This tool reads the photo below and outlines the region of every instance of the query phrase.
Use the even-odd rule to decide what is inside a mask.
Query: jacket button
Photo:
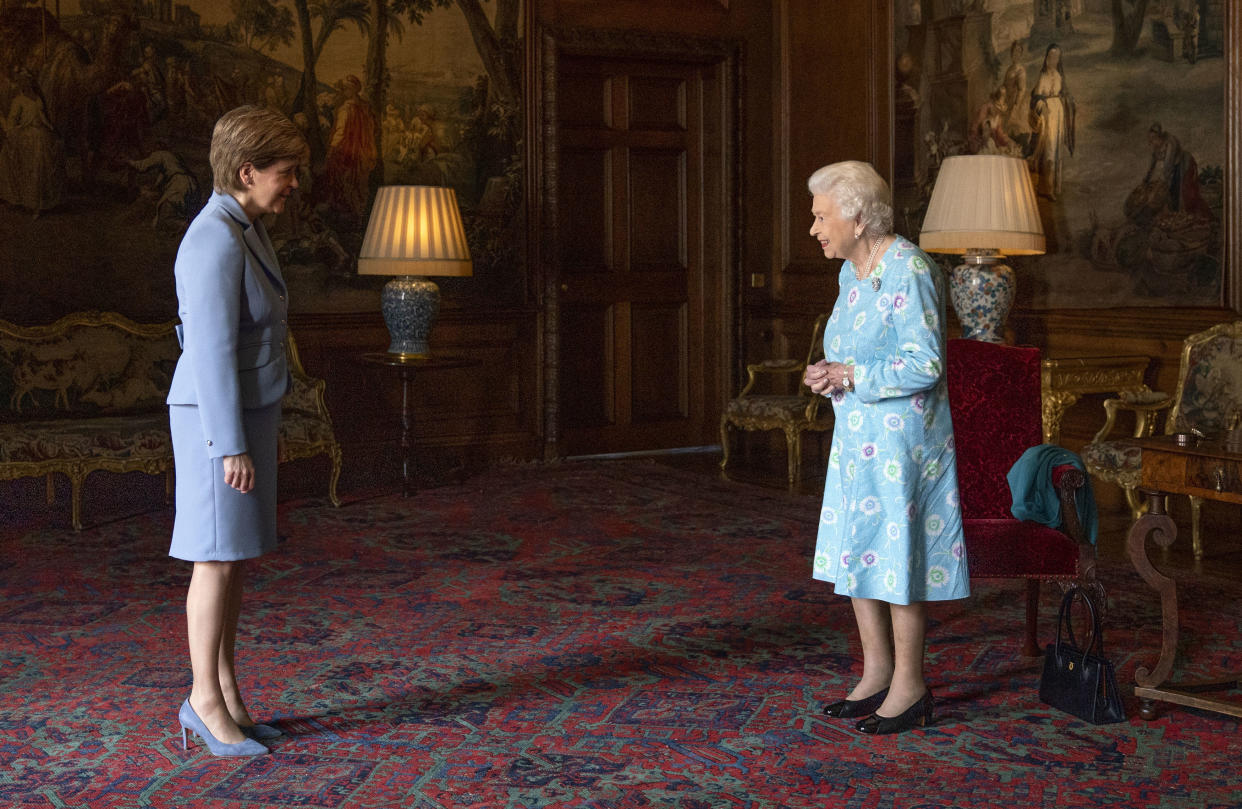
[[[210,440],[209,440],[206,442],[208,447],[213,446],[213,442]]]

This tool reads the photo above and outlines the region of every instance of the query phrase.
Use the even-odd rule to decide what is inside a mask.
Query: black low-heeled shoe
[[[933,710],[934,700],[929,689],[923,696],[900,715],[893,717],[885,717],[875,713],[859,721],[856,725],[857,730],[866,734],[889,734],[905,731],[917,726],[924,727],[930,725],[933,720]]]
[[[840,700],[830,704],[824,708],[823,713],[829,717],[838,718],[845,718],[864,717],[870,715],[882,704],[889,690],[886,688],[870,696],[859,700]]]

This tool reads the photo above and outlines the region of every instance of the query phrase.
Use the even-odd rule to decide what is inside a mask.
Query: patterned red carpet
[[[1238,722],[1208,713],[1169,708],[1153,723],[1134,718],[1098,729],[1046,707],[1037,700],[1039,661],[1019,657],[1022,584],[977,582],[973,598],[933,610],[929,672],[940,707],[934,727],[893,737],[867,737],[819,713],[821,704],[843,695],[859,672],[851,609],[808,576],[817,502],[651,464],[614,461],[500,468],[458,486],[331,506],[322,501],[293,502],[282,509],[280,550],[256,563],[242,630],[251,711],[286,731],[270,757],[216,760],[199,743],[184,752],[174,716],[190,685],[184,650],[183,601],[188,567],[165,557],[172,513],[163,509],[82,532],[26,526],[0,531],[0,807],[479,807],[483,809],[752,809],[784,807],[1240,807]],[[1240,584],[1204,577],[1183,585],[1185,654],[1212,669],[1242,670]],[[1124,685],[1137,665],[1154,663],[1157,605],[1132,572],[1114,564],[1102,573],[1112,595],[1106,635]],[[1057,594],[1045,593],[1045,630],[1051,625]]]

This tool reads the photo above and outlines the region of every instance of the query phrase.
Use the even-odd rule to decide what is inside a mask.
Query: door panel
[[[613,310],[609,307],[578,306],[564,313],[562,320],[567,338],[574,342],[573,350],[563,352],[561,367],[562,380],[573,380],[572,406],[563,409],[564,426],[568,429],[597,429],[607,427],[615,422],[614,398],[612,388],[612,375],[606,371],[611,364],[614,352],[611,337],[615,330],[613,323]]]
[[[606,75],[594,74],[584,74],[568,75],[562,74],[558,79],[558,124],[562,130],[577,127],[607,127],[611,118],[611,93],[610,80]]]
[[[660,77],[635,75],[630,77],[629,86],[630,126],[635,130],[686,130],[686,82],[680,77]]]
[[[652,423],[668,420],[684,419],[689,417],[687,375],[686,306],[673,304],[631,304],[634,352],[631,376],[633,380],[633,402],[631,417],[634,423]]]
[[[716,442],[721,357],[728,342],[720,312],[728,290],[726,257],[719,247],[730,240],[722,233],[705,238],[704,216],[714,223],[725,222],[726,146],[720,65],[567,55],[558,61],[557,142],[559,365],[557,377],[562,448],[570,455],[699,445]]]
[[[629,167],[630,229],[637,237],[631,239],[631,265],[637,271],[666,269],[681,272],[686,271],[685,245],[686,177],[684,152],[667,150],[633,149],[630,153]]]

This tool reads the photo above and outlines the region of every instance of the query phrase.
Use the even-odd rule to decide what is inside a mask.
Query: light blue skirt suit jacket
[[[178,335],[183,349],[175,370],[168,397],[176,476],[176,511],[170,556],[190,561],[230,561],[256,557],[273,548],[276,542],[276,496],[277,446],[281,401],[291,385],[286,355],[288,300],[274,248],[260,221],[251,222],[234,196],[216,191],[189,227],[176,255],[175,271],[179,318]],[[223,457],[249,452],[255,467],[255,487],[245,495],[224,483]]]

